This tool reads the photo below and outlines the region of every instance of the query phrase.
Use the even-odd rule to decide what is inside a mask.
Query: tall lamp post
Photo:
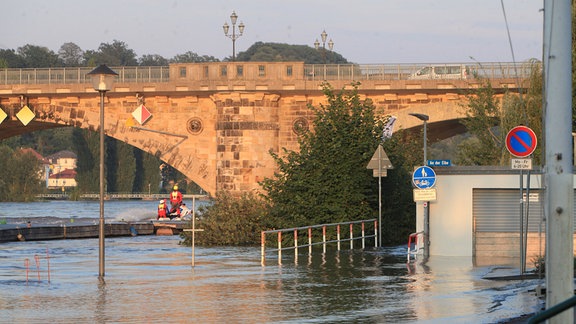
[[[102,280],[105,274],[105,247],[104,240],[105,236],[104,225],[104,101],[105,93],[111,89],[115,78],[118,74],[105,65],[103,64],[86,74],[90,76],[94,89],[100,93],[100,147],[99,149],[100,157],[99,192],[100,213],[99,218],[99,279]]]
[[[429,257],[429,244],[430,246],[429,237],[430,230],[429,225],[429,201],[425,201],[424,204],[424,260],[427,261]],[[429,116],[424,114],[416,113],[410,113],[409,115],[413,116],[423,121],[423,166],[427,166],[427,121],[429,120]]]
[[[233,50],[232,61],[235,61],[235,42],[239,37],[243,35],[243,33],[245,26],[242,21],[238,26],[238,28],[239,34],[236,34],[236,25],[237,19],[238,17],[234,10],[230,17],[231,22],[232,26],[232,34],[228,34],[230,27],[227,22],[224,23],[223,28],[224,34],[232,40],[232,48]]]
[[[327,34],[325,30],[323,30],[323,31],[320,36],[321,36],[322,44],[322,53],[324,64],[326,63],[326,42],[328,34]],[[328,42],[328,46],[330,51],[332,51],[334,46],[334,43],[331,38]],[[318,51],[320,47],[320,43],[317,38],[314,44],[315,47]]]

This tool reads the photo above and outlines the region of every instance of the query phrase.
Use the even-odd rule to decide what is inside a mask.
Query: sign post
[[[387,175],[387,169],[392,169],[393,167],[390,161],[381,144],[380,144],[367,165],[367,169],[372,169],[374,177],[378,177],[379,191],[379,207],[378,230],[377,246],[382,247],[381,239],[382,235],[382,206],[381,191],[382,193],[381,184],[381,177]]]
[[[529,158],[525,158],[532,154],[536,148],[537,144],[537,137],[533,130],[528,127],[520,125],[513,128],[509,131],[506,137],[506,146],[509,152],[514,156],[520,159],[511,159],[511,168],[514,169],[520,170],[520,205],[519,209],[520,217],[520,271],[522,275],[525,272],[527,239],[528,235],[528,230],[529,200],[526,204],[526,216],[524,216],[524,201],[522,198],[524,195],[523,170],[527,170],[527,194],[529,194],[530,184],[530,171],[532,168],[532,160]]]
[[[431,168],[427,166],[420,166],[413,172],[412,181],[416,189],[414,194],[415,198],[418,197],[416,192],[422,190],[427,191],[421,196],[428,196],[428,198],[436,198],[434,186],[436,182],[436,175],[435,171]],[[424,203],[424,231],[423,235],[424,245],[424,260],[426,261],[429,257],[430,253],[429,249],[430,245],[429,234],[430,234],[429,219],[429,207],[428,205],[430,200],[426,200]]]

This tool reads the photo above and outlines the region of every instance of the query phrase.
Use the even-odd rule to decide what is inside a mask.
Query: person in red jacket
[[[168,217],[169,213],[169,212],[166,202],[165,204],[165,200],[160,200],[160,202],[158,206],[158,214],[157,219],[166,218]]]
[[[170,195],[170,200],[171,206],[170,213],[174,213],[175,212],[177,213],[177,217],[180,217],[181,212],[180,209],[180,205],[182,204],[183,198],[182,194],[178,191],[178,185],[174,185],[173,190]]]

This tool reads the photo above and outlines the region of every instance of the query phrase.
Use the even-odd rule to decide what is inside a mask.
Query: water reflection
[[[504,282],[481,279],[492,270],[487,267],[474,267],[469,258],[433,257],[425,264],[417,263],[407,267],[404,248],[328,251],[324,253],[301,253],[297,263],[293,255],[284,254],[281,267],[273,257],[268,258],[266,267],[260,266],[260,248],[196,248],[196,267],[191,268],[191,250],[178,244],[178,237],[141,236],[133,238],[109,238],[106,244],[107,272],[103,282],[98,281],[98,239],[33,242],[11,242],[0,245],[0,318],[6,322],[118,322],[140,323],[161,322],[275,322],[291,323],[312,322],[370,322],[375,323],[398,322],[495,322],[499,319],[512,317],[532,310],[536,302],[526,293],[535,282]],[[47,281],[45,260],[40,262],[40,281],[35,277],[26,282],[24,260],[45,253],[50,250],[51,282]]]

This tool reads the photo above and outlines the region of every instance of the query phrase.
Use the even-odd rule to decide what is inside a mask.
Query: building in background
[[[49,169],[49,174],[47,182],[47,189],[57,189],[61,188],[63,192],[67,188],[72,188],[77,186],[77,183],[75,179],[76,173],[77,155],[70,151],[64,150],[46,157],[46,158],[50,164]]]

